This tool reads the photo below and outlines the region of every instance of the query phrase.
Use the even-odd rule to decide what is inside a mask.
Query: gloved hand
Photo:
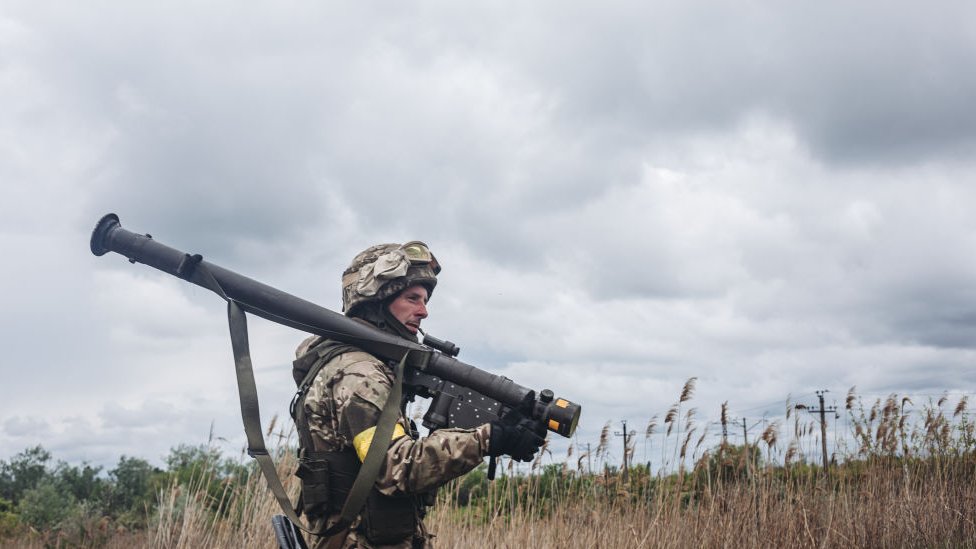
[[[546,439],[534,431],[535,423],[523,418],[517,421],[496,420],[491,422],[491,428],[488,452],[490,456],[508,455],[517,461],[530,462]]]

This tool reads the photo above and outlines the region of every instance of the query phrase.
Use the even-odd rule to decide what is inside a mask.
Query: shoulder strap
[[[379,418],[375,434],[341,512],[341,519],[322,535],[331,535],[347,528],[359,514],[378,476],[391,441],[394,429],[400,410],[400,402],[402,395],[402,387],[403,373],[407,357],[410,351],[408,350],[394,369],[395,379]]]
[[[308,350],[305,354],[293,361],[293,374],[296,378],[298,390],[307,389],[313,382],[321,368],[333,359],[342,354],[355,351],[362,351],[359,347],[327,339],[323,339]]]
[[[402,390],[403,371],[409,351],[405,353],[395,370],[395,382],[381,412],[375,436],[343,507],[340,520],[331,527],[323,531],[314,531],[302,524],[293,507],[282,484],[274,464],[266,448],[261,424],[257,393],[250,356],[245,313],[239,304],[228,297],[211,273],[202,264],[198,266],[206,280],[208,288],[224,298],[228,304],[228,318],[243,422],[248,445],[247,453],[258,461],[261,470],[282,511],[297,527],[310,534],[328,537],[345,530],[360,513],[370,490],[377,479],[386,452],[392,439],[394,425],[398,416]]]
[[[336,357],[347,352],[361,350],[354,346],[328,340],[323,340],[306,353],[294,361],[293,375],[297,378],[305,372],[298,384],[298,388],[290,405],[290,413],[298,432],[301,449],[304,452],[314,451],[314,446],[304,407],[304,403],[308,392],[321,369]]]

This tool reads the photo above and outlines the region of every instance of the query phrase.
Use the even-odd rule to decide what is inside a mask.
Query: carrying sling
[[[330,537],[346,530],[361,512],[370,491],[378,476],[398,418],[402,392],[403,371],[410,351],[406,351],[394,370],[394,382],[381,412],[373,439],[342,509],[339,520],[329,528],[317,532],[302,524],[283,486],[272,459],[267,450],[261,425],[257,392],[250,355],[245,312],[237,302],[229,298],[208,269],[201,263],[195,267],[205,278],[207,288],[221,296],[228,304],[228,320],[235,363],[235,369],[243,422],[248,445],[247,454],[257,460],[263,475],[283,512],[293,524],[304,531],[317,536]]]

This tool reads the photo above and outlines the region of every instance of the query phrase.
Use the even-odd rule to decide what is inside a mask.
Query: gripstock
[[[283,325],[354,345],[383,359],[398,362],[408,350],[406,384],[412,379],[423,388],[418,394],[435,399],[424,421],[428,427],[474,427],[486,422],[485,414],[479,413],[477,401],[482,395],[538,421],[548,429],[565,437],[573,436],[582,408],[568,399],[557,398],[547,389],[539,393],[515,383],[506,377],[491,374],[454,358],[456,347],[442,353],[443,342],[428,337],[435,345],[429,346],[403,339],[267,285],[203,260],[200,254],[188,254],[160,243],[148,235],[137,234],[122,228],[117,215],[110,213],[99,220],[92,234],[90,244],[92,253],[98,257],[112,251],[124,256],[132,263],[142,263],[217,293],[239,304],[244,311]],[[436,398],[440,393],[451,394],[446,402]],[[496,408],[488,417],[501,412]]]

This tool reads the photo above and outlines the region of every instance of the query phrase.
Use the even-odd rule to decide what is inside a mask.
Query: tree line
[[[85,462],[79,465],[72,465],[60,460],[55,461],[51,453],[40,445],[24,450],[7,460],[0,460],[0,538],[13,536],[27,528],[43,531],[71,529],[90,529],[94,526],[110,524],[113,529],[144,529],[161,492],[175,485],[184,485],[202,478],[216,490],[230,482],[242,482],[249,472],[247,467],[233,460],[222,457],[218,449],[204,445],[196,446],[182,444],[170,450],[164,460],[165,468],[154,466],[145,459],[122,455],[113,469],[108,469]]]

